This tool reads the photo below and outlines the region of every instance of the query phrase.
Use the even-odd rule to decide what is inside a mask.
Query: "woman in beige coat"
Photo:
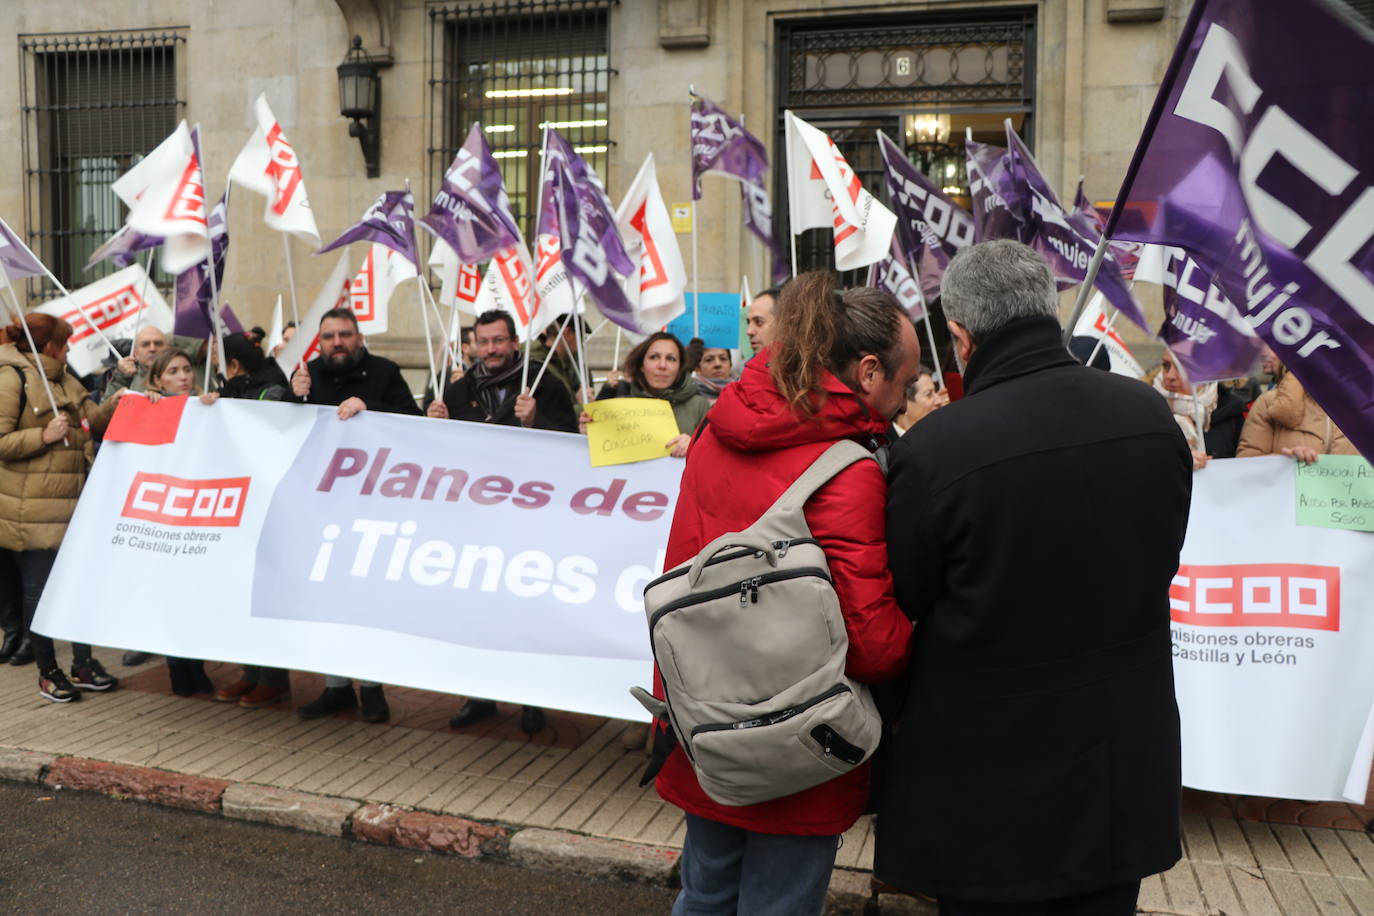
[[[1311,465],[1321,454],[1356,455],[1358,451],[1351,442],[1301,384],[1295,375],[1280,366],[1278,384],[1260,396],[1252,405],[1242,431],[1236,457],[1247,457],[1282,454]]]
[[[70,682],[56,663],[53,640],[30,630],[34,614],[86,477],[93,455],[92,436],[104,431],[121,393],[97,406],[79,381],[65,367],[71,327],[66,321],[43,314],[27,315],[28,336],[18,322],[0,330],[0,549],[11,552],[19,576],[24,620],[39,673],[39,695],[57,703],[80,699],[80,690],[108,691],[117,683],[92,656],[89,645],[73,644],[73,664]]]

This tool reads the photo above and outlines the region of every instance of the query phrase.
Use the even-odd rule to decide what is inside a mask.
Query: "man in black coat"
[[[1192,464],[1188,446],[1162,399],[1143,383],[1081,367],[1062,345],[1054,280],[1041,256],[1017,242],[994,240],[962,250],[945,273],[941,298],[958,353],[966,363],[965,398],[925,418],[892,447],[887,534],[897,600],[916,623],[913,660],[896,704],[879,793],[875,876],[889,885],[938,897],[942,914],[1132,914],[1141,878],[1167,869],[1179,859],[1180,733],[1173,683],[1168,592],[1183,543],[1190,501]]]
[[[459,378],[444,385],[443,397],[432,402],[426,410],[427,416],[569,432],[578,432],[577,414],[573,408],[570,393],[550,372],[544,372],[533,392],[520,390],[524,371],[521,350],[512,315],[494,308],[478,316],[473,329],[474,365]],[[540,373],[540,364],[530,364],[527,384],[532,385]]]
[[[368,352],[353,310],[341,307],[329,310],[322,317],[319,328],[319,357],[296,370],[291,381],[293,394],[299,402],[339,407],[339,416],[345,419],[367,409],[393,413],[417,415],[421,413],[397,363]]]
[[[292,393],[299,402],[337,407],[340,419],[347,419],[365,410],[418,415],[420,411],[395,362],[368,352],[353,311],[348,308],[336,308],[325,312],[321,319],[318,335],[320,356],[296,370],[291,379]],[[389,708],[381,684],[361,681],[355,697],[351,679],[330,675],[325,677],[325,689],[317,699],[296,709],[301,718],[318,718],[361,705],[360,715],[367,722],[386,722],[389,718]]]
[[[524,370],[516,327],[512,315],[495,308],[478,316],[473,327],[472,342],[475,359],[472,367],[459,378],[445,385],[442,398],[434,400],[426,410],[427,416],[576,433],[579,426],[568,389],[548,371],[534,384],[541,366],[530,364],[528,382],[534,389],[520,389]],[[449,725],[457,730],[494,716],[498,709],[492,699],[470,697],[451,719]],[[524,706],[520,722],[522,730],[530,734],[540,731],[546,722],[541,708]]]

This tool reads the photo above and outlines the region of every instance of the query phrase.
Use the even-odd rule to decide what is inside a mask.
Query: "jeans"
[[[689,814],[685,815],[687,830],[680,866],[682,889],[672,909],[673,916],[802,916],[822,913],[838,844],[838,836],[799,836],[756,833]]]
[[[15,552],[22,590],[22,602],[25,628],[29,631],[36,665],[40,672],[57,667],[54,643],[50,638],[32,631],[32,624],[39,601],[57,555],[57,550],[26,550]],[[91,646],[73,642],[73,664],[80,664],[91,659]]]
[[[12,551],[0,549],[0,629],[6,635],[25,632],[22,602],[22,591],[17,563],[17,554]]]
[[[939,898],[939,916],[1131,916],[1135,913],[1140,884],[1139,880],[1097,891],[1053,900],[1022,903],[986,903]]]

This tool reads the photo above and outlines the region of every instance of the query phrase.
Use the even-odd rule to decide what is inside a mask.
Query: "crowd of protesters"
[[[925,511],[957,511],[929,491],[947,473],[950,487],[967,489],[973,479],[925,454],[912,428],[951,403],[950,387],[919,357],[916,330],[889,295],[869,287],[835,293],[831,275],[816,272],[756,296],[746,309],[746,333],[758,357],[740,362],[734,352],[658,332],[646,336],[597,387],[579,351],[587,330],[576,315],[558,319],[532,344],[528,366],[513,317],[497,310],[481,314],[464,332],[440,388],[416,399],[396,363],[369,350],[352,311],[340,307],[325,314],[318,327],[319,357],[287,376],[262,345],[262,329],[224,336],[220,349],[145,326],[104,375],[77,380],[65,363],[72,327],[60,319],[36,313],[0,331],[0,663],[36,665],[40,695],[60,704],[118,686],[87,645],[73,644],[70,668],[59,664],[53,640],[31,629],[34,614],[105,427],[123,396],[229,398],[332,406],[344,421],[366,410],[584,434],[593,419],[584,408],[589,401],[629,396],[667,401],[679,432],[663,446],[672,457],[699,456],[688,464],[668,555],[669,565],[683,561],[722,530],[747,526],[826,443],[852,437],[894,455],[893,477]],[[954,350],[971,365],[963,380],[971,395],[1041,360],[1047,370],[1036,384],[1020,384],[1018,397],[1084,398],[1093,385],[1131,385],[1129,412],[1102,424],[1117,429],[1172,418],[1197,473],[1215,458],[1282,454],[1310,464],[1323,454],[1356,454],[1349,440],[1270,351],[1255,377],[1192,385],[1169,351],[1143,385],[1062,370],[1077,363],[1058,343],[1052,282],[1036,304],[1043,263],[1026,249],[977,247],[1002,270],[1020,271],[1025,282],[994,317],[958,310],[993,307],[946,301]],[[938,578],[932,535],[917,543],[883,531],[884,480],[876,464],[843,473],[807,518],[817,538],[845,545],[829,558],[850,638],[849,673],[862,681],[887,681],[907,666],[911,603],[922,602],[927,584],[912,578],[918,566]],[[688,851],[683,860],[684,896],[742,893],[718,862],[741,855],[756,834],[794,834],[817,842],[777,843],[755,854],[794,879],[757,892],[814,899],[833,860],[833,840],[862,812],[869,774],[842,777],[777,804],[727,811],[706,798],[682,755],[669,756],[658,780],[661,794],[688,811]],[[256,709],[292,700],[289,671],[249,665],[235,682],[215,688],[199,659],[167,658],[171,690]],[[306,719],[356,709],[364,722],[386,722],[390,713],[383,685],[328,675],[323,692],[295,710]],[[467,697],[449,724],[460,730],[496,714],[495,700]],[[934,803],[900,781],[883,803],[899,807]],[[932,837],[919,831],[898,835],[895,854],[923,854]],[[894,585],[887,564],[892,543],[917,557]],[[967,433],[993,451],[1016,450],[999,428]],[[962,512],[1005,491],[986,468],[989,493],[961,496]],[[991,423],[1000,397],[1010,415],[1025,412],[1007,390],[982,402]],[[545,726],[544,710],[525,706],[519,724],[531,735]],[[1169,841],[1159,840],[1140,867],[1168,867]],[[989,588],[1025,589],[1021,579],[974,576]],[[955,775],[933,772],[923,791],[936,791]],[[149,657],[132,646],[124,663],[141,664]],[[958,634],[950,633],[949,653],[963,652]],[[1002,599],[972,594],[969,606]],[[1177,444],[1161,442],[1158,462]],[[1085,420],[1061,412],[1065,425]],[[927,659],[932,671],[949,660]],[[972,257],[961,270],[981,269]],[[955,755],[938,766],[959,766]]]

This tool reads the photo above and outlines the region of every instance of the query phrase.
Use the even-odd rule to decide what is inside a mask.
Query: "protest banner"
[[[1325,527],[1374,533],[1374,469],[1365,458],[1354,455],[1322,455],[1316,464],[1299,466],[1297,476],[1297,525]]]
[[[143,266],[136,263],[73,292],[69,296],[51,300],[33,310],[63,319],[73,327],[68,361],[75,373],[84,375],[99,371],[109,351],[103,340],[132,337],[135,325],[152,326],[166,333],[172,333],[173,314],[154,283],[147,282]]]
[[[1374,749],[1374,670],[1368,663],[1374,635],[1374,540],[1369,534],[1324,528],[1296,528],[1294,514],[1297,473],[1292,458],[1276,457],[1216,460],[1195,475],[1188,533],[1170,595],[1176,689],[1182,720],[1183,784],[1203,790],[1283,798],[1364,802]],[[1315,468],[1332,460],[1322,455]]]
[[[626,688],[649,678],[651,660],[641,601],[643,585],[659,573],[683,462],[671,459],[606,469],[588,468],[581,436],[470,423],[439,422],[369,411],[342,422],[331,408],[257,402],[130,398],[119,410],[78,505],[34,626],[46,634],[104,645],[131,644],[162,654],[312,670],[459,694],[638,720],[647,718]],[[120,613],[109,613],[110,579],[88,574],[95,569],[119,569]]]
[[[664,457],[668,454],[666,443],[680,434],[669,401],[656,398],[613,398],[588,403],[583,409],[594,421],[587,426],[588,446],[592,468],[637,462]]]
[[[685,344],[695,336],[701,337],[706,348],[733,349],[739,345],[739,319],[741,308],[741,299],[738,293],[710,292],[700,294],[700,308],[693,309],[694,294],[685,293],[686,312],[669,323],[666,329]],[[694,311],[699,320],[699,333],[693,333],[693,323]]]

